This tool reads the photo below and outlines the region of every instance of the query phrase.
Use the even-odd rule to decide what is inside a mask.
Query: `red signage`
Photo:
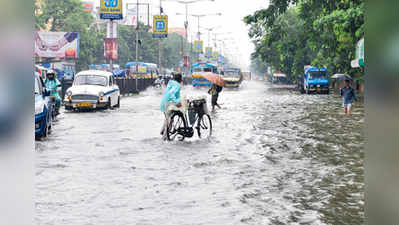
[[[184,65],[183,63],[184,67],[189,67],[190,66],[189,57],[190,56],[184,56]]]
[[[108,60],[112,59],[113,60],[119,59],[118,58],[118,42],[117,38],[105,38],[104,41],[104,58]]]

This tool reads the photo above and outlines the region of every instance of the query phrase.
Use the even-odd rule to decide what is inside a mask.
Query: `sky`
[[[244,24],[243,19],[244,17],[253,13],[258,10],[268,7],[268,0],[215,0],[214,2],[206,1],[190,4],[189,5],[189,14],[210,14],[221,13],[221,16],[207,16],[200,19],[200,27],[209,28],[207,29],[216,27],[214,33],[225,33],[218,36],[218,39],[226,39],[226,48],[231,55],[234,55],[233,61],[244,69],[248,69],[250,62],[250,54],[254,51],[254,47],[248,35],[248,27]],[[180,13],[185,14],[185,5],[173,1],[177,0],[162,0],[162,6],[164,10],[164,14],[168,15],[169,21],[169,27],[184,27],[185,16],[177,15],[175,13]],[[198,24],[197,19],[193,17],[189,17],[189,39],[191,42],[191,37],[195,38],[196,36]],[[140,2],[151,4],[151,13],[154,15],[159,13],[159,0],[140,0]],[[204,40],[206,47],[208,40],[208,31],[203,29],[201,32],[201,40]],[[122,4],[131,3],[136,3],[136,0],[124,0]],[[99,5],[100,0],[97,0],[96,5]],[[184,2],[189,0],[180,0]]]

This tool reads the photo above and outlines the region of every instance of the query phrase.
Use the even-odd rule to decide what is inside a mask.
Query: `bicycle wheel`
[[[204,139],[210,138],[212,134],[212,123],[211,118],[208,114],[204,114],[199,120],[197,129],[199,138]]]
[[[182,113],[178,112],[176,112],[172,114],[172,115],[167,128],[167,139],[170,141],[172,141],[176,139],[180,141],[183,141],[185,137],[184,135],[184,131],[186,130],[187,125]]]

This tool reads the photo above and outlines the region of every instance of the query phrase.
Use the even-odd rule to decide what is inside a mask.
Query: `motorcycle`
[[[153,84],[153,87],[156,89],[162,89],[163,84],[163,80],[161,79],[156,79]]]
[[[53,120],[55,120],[58,115],[60,114],[59,110],[60,110],[61,105],[59,102],[57,106],[57,97],[55,96],[59,96],[59,90],[51,88],[47,88],[47,89],[50,93],[50,99],[52,110],[52,115],[51,115]]]

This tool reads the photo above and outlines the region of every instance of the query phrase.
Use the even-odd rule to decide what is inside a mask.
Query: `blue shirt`
[[[168,102],[172,102],[175,104],[179,104],[180,102],[180,94],[181,86],[178,82],[174,80],[170,80],[168,83],[167,87],[162,99],[161,106],[161,112],[164,112],[165,110],[165,106]]]
[[[354,102],[352,101],[357,101],[357,97],[356,97],[354,89],[350,86],[351,87],[345,87],[341,89],[341,96],[343,96],[344,105],[345,104],[351,104]]]

